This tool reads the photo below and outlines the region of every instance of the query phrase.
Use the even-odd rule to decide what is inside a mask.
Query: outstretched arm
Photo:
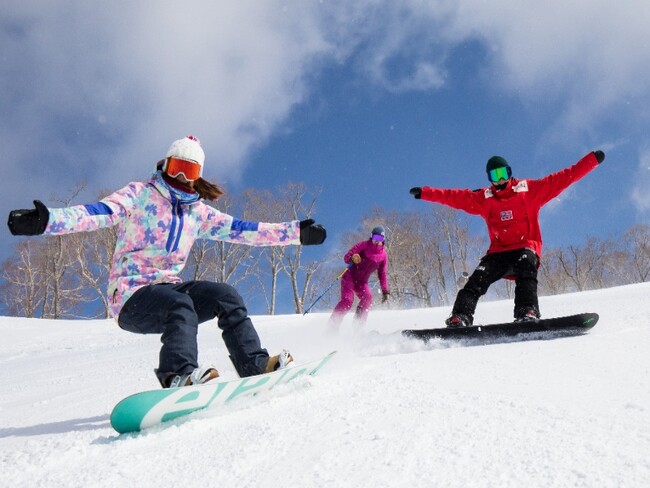
[[[542,205],[556,197],[571,185],[585,176],[599,165],[605,158],[604,151],[598,150],[586,155],[576,163],[570,167],[549,175],[538,180],[529,180],[529,185],[536,190],[536,194],[540,204]]]
[[[133,206],[133,199],[139,188],[140,183],[133,183],[93,204],[79,205],[69,207],[48,209],[42,202],[34,200],[35,209],[14,210],[9,213],[8,226],[12,235],[39,235],[43,234],[58,235],[90,231],[115,225],[117,218],[126,214],[127,210]]]
[[[199,235],[202,238],[256,246],[308,245],[321,244],[326,238],[326,231],[321,225],[315,224],[314,219],[299,220],[279,223],[270,223],[247,221],[235,218],[206,205],[203,209],[205,213]]]
[[[484,200],[482,191],[475,191],[464,189],[443,189],[428,187],[424,187],[417,187],[411,188],[409,192],[415,198],[442,204],[476,215],[481,215],[482,211],[481,201]]]

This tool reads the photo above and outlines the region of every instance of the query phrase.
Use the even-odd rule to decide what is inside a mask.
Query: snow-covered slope
[[[650,487],[650,283],[540,299],[545,317],[595,310],[601,320],[589,334],[580,337],[466,347],[437,344],[427,346],[388,333],[404,328],[440,326],[450,308],[372,312],[365,333],[353,334],[349,317],[338,335],[327,333],[327,315],[253,317],[264,344],[272,353],[282,348],[290,349],[299,363],[338,348],[339,354],[320,375],[277,388],[273,393],[237,401],[217,410],[200,412],[139,434],[118,436],[110,427],[109,415],[114,403],[134,392],[158,387],[153,373],[160,343],[158,336],[138,336],[120,330],[113,321],[53,321],[0,317],[0,485],[14,487],[103,486],[328,487],[535,486]],[[215,363],[224,377],[235,377],[215,321],[200,329],[201,361]],[[511,316],[512,302],[480,302],[476,319],[482,323],[505,321]]]

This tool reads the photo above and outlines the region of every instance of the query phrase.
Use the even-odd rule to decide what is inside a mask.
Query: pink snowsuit
[[[369,277],[376,271],[378,275],[381,289],[383,293],[390,293],[387,281],[387,272],[388,258],[383,245],[373,244],[372,238],[355,244],[344,256],[344,262],[350,265],[348,269],[341,278],[341,298],[334,310],[330,319],[333,324],[339,325],[346,313],[352,308],[355,293],[360,299],[355,315],[356,319],[363,323],[366,319],[373,300],[372,292],[368,284]],[[357,264],[352,263],[351,256],[358,253],[361,257],[361,261]]]

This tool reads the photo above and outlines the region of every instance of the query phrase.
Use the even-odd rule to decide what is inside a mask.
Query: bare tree
[[[89,288],[94,296],[101,304],[101,310],[94,314],[94,316],[108,318],[110,317],[110,306],[106,293],[106,289],[112,264],[112,260],[117,240],[117,233],[115,228],[105,228],[93,232],[74,234],[66,237],[66,246],[71,246],[76,262],[74,269],[78,274],[82,284]]]
[[[41,317],[51,319],[57,319],[67,317],[79,317],[75,307],[87,300],[87,295],[84,294],[84,285],[80,279],[75,259],[76,253],[73,240],[75,236],[45,236],[44,259],[45,296],[43,303]]]
[[[305,302],[305,310],[318,299],[318,305],[314,308],[323,310],[328,309],[332,309],[339,300],[340,281],[347,268],[342,265],[341,256],[338,252],[323,261],[317,272],[313,274],[311,285],[306,295]]]
[[[562,269],[574,285],[578,291],[582,291],[592,288],[602,287],[604,283],[602,263],[607,254],[607,245],[593,237],[588,239],[584,246],[568,246],[566,250],[561,249],[557,256]]]
[[[432,209],[433,232],[439,235],[440,242],[436,252],[445,253],[435,257],[439,264],[439,295],[441,303],[448,304],[451,297],[456,295],[459,289],[463,286],[463,282],[459,279],[463,273],[470,273],[474,266],[473,262],[477,262],[482,254],[482,249],[486,246],[483,238],[470,235],[467,216],[454,209],[444,206],[437,206]]]
[[[46,236],[45,259],[46,264],[44,277],[47,284],[42,315],[45,318],[59,319],[69,312],[78,303],[83,300],[80,291],[82,287],[72,269],[75,261],[75,253],[74,246],[65,244],[66,241],[71,244],[75,241],[69,236],[57,235],[59,236]],[[59,202],[62,207],[68,207],[71,203],[86,187],[86,182],[81,182],[70,192],[68,197],[62,198],[53,197],[52,200]]]
[[[425,212],[388,212],[380,207],[375,207],[362,219],[361,224],[355,232],[349,232],[344,235],[338,255],[342,256],[353,244],[369,237],[369,230],[376,225],[383,225],[387,231],[386,248],[389,258],[388,278],[391,291],[390,305],[404,308],[415,306],[432,306],[442,304],[448,304],[459,288],[458,277],[464,271],[468,269],[468,260],[477,257],[477,250],[482,243],[481,239],[470,236],[465,220],[450,209],[438,208]]]
[[[562,267],[560,259],[561,249],[551,249],[544,250],[540,264],[538,273],[539,287],[539,291],[540,295],[552,295],[566,293],[570,287],[570,281],[569,277]]]
[[[624,266],[618,270],[623,273],[623,277],[626,282],[645,282],[650,281],[650,226],[646,225],[636,225],[625,232],[620,242],[623,250],[628,258]]]
[[[214,252],[214,242],[203,240],[197,240],[192,247],[184,273],[184,278],[191,281],[206,280],[213,280],[216,267]]]
[[[283,254],[280,247],[273,246],[262,250],[260,254],[261,259],[257,268],[258,270],[256,282],[263,294],[267,305],[267,314],[274,315],[276,311],[277,293],[279,283],[279,277],[283,269]],[[274,222],[287,219],[285,208],[275,194],[269,190],[256,190],[250,189],[244,192],[244,196],[247,213],[254,216],[257,221]]]
[[[185,279],[196,280],[208,280],[226,283],[234,286],[245,280],[254,270],[252,258],[256,256],[254,249],[248,246],[220,241],[197,240],[192,248],[188,262],[183,274]],[[236,213],[236,200],[229,195],[225,195],[219,199],[217,207],[221,211],[231,215]],[[241,218],[247,218],[245,209]]]
[[[313,277],[322,263],[317,261],[313,261],[306,264],[301,262],[303,246],[283,246],[276,249],[281,253],[283,270],[289,279],[294,301],[295,313],[303,313],[305,300],[309,293]],[[284,211],[285,219],[287,215],[292,220],[301,220],[309,217],[313,214],[321,189],[307,190],[305,183],[294,183],[290,182],[278,189],[278,201]]]
[[[440,263],[436,258],[440,256],[439,240],[431,228],[433,223],[428,219],[423,219],[421,214],[410,213],[405,215],[402,221],[395,215],[386,219],[391,231],[386,242],[387,251],[389,255],[389,269],[390,285],[395,291],[394,295],[401,307],[410,306],[434,306],[434,293],[440,301],[439,284],[445,282],[440,280]]]
[[[431,221],[423,218],[422,213],[415,213],[385,212],[383,208],[376,207],[363,219],[360,227],[351,240],[350,245],[369,237],[370,229],[377,225],[382,225],[386,230],[387,234],[385,244],[385,249],[388,255],[388,279],[391,292],[391,306],[405,307],[410,306],[432,306],[434,301],[432,291],[435,287],[437,264],[431,257],[432,250],[437,245],[435,234],[431,230]]]
[[[0,286],[2,299],[8,311],[12,315],[28,317],[37,317],[37,311],[42,307],[44,299],[44,288],[43,265],[42,260],[43,252],[34,248],[43,247],[42,240],[40,243],[32,239],[28,239],[17,244],[15,258],[5,260],[2,266],[2,274],[3,282]]]

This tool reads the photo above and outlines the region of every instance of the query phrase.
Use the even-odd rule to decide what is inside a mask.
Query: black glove
[[[384,302],[388,301],[390,294],[388,291],[384,291],[383,293],[382,291],[382,298],[381,303],[386,303]]]
[[[34,200],[35,209],[23,209],[10,211],[8,221],[8,225],[10,232],[14,235],[23,235],[30,236],[43,234],[47,226],[49,217],[49,212],[46,206],[40,200]]]
[[[598,162],[598,164],[603,163],[601,162],[605,159],[605,155],[603,151],[601,150],[597,150],[593,152]]]
[[[409,193],[414,196],[415,199],[421,199],[422,188],[420,187],[414,187],[409,190]]]
[[[322,225],[316,224],[313,219],[308,219],[300,221],[300,241],[302,245],[313,245],[322,244],[325,240],[327,235],[325,230]]]

